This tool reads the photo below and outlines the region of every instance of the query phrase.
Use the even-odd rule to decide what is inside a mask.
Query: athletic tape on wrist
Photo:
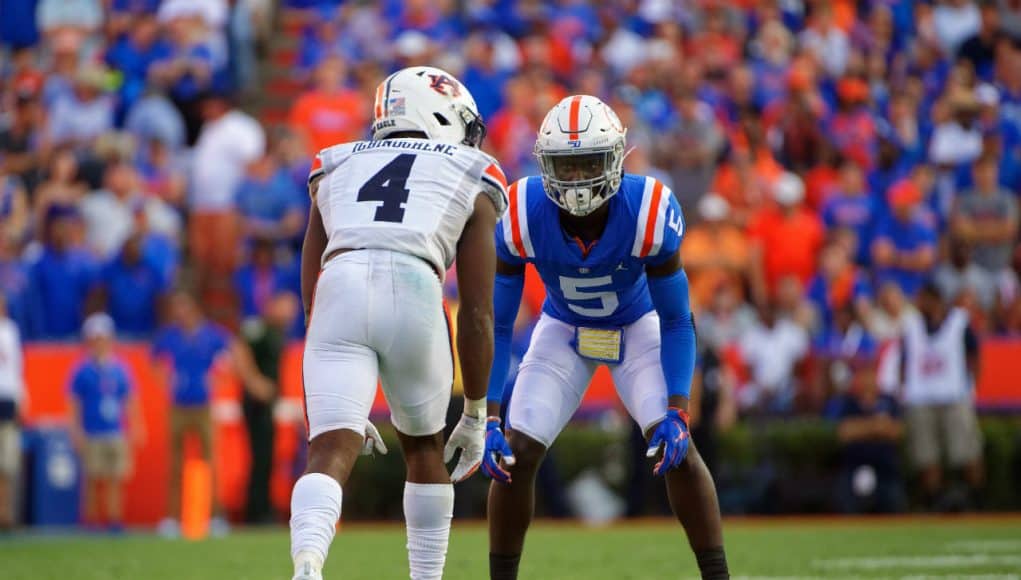
[[[487,399],[485,397],[476,400],[465,398],[464,414],[473,417],[485,420],[487,413]]]

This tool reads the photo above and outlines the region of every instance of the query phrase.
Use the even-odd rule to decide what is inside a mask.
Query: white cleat
[[[294,575],[292,580],[323,580],[322,571],[322,562],[317,556],[309,552],[300,552],[294,559]]]

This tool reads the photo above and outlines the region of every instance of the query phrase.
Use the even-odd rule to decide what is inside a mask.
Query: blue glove
[[[507,466],[513,466],[516,461],[500,427],[501,421],[496,417],[491,417],[487,420],[484,453],[481,469],[486,476],[500,483],[511,483],[511,474],[500,465],[500,458]]]
[[[683,461],[687,453],[690,439],[688,427],[689,417],[684,410],[670,406],[664,419],[657,427],[649,443],[646,456],[650,458],[655,457],[662,444],[663,454],[661,459],[655,466],[654,475],[662,475],[671,469],[678,467]]]

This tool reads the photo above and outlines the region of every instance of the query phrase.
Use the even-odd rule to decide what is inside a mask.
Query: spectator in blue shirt
[[[122,73],[123,78],[119,91],[118,118],[123,119],[124,114],[144,95],[150,67],[165,49],[160,45],[158,24],[154,14],[142,14],[132,19],[131,28],[110,47],[105,56],[106,63]]]
[[[192,102],[212,86],[213,68],[213,53],[209,46],[202,41],[198,34],[190,29],[190,24],[181,19],[172,22],[171,36],[171,44],[161,45],[150,70],[149,80],[157,85],[166,87],[172,99],[176,102]]]
[[[913,163],[907,159],[907,154],[901,146],[891,126],[884,120],[880,120],[877,125],[878,138],[876,166],[867,174],[867,188],[871,197],[874,214],[874,224],[880,221],[887,211],[887,202],[886,195],[891,186],[908,175]]]
[[[143,245],[144,239],[141,233],[136,232],[129,237],[121,251],[102,271],[101,284],[96,291],[101,295],[95,303],[105,302],[108,311],[122,333],[134,337],[145,337],[150,335],[156,330],[157,314],[163,310],[163,301],[168,290],[170,281],[160,269],[159,265],[146,258]]]
[[[153,355],[160,370],[156,376],[167,378],[171,399],[170,424],[170,452],[171,462],[168,517],[160,523],[160,532],[167,536],[177,536],[179,532],[181,483],[184,442],[187,435],[193,433],[200,439],[203,457],[210,466],[214,482],[212,489],[216,489],[213,450],[213,425],[211,415],[211,395],[212,387],[209,374],[217,360],[227,355],[233,344],[228,332],[206,319],[195,298],[185,292],[178,291],[171,296],[169,307],[172,322],[159,333],[153,342]],[[226,532],[227,524],[223,518],[218,498],[213,494],[213,517],[210,530],[218,536]]]
[[[281,241],[287,241],[298,235],[305,224],[305,217],[303,213],[305,192],[298,188],[281,165],[275,152],[270,152],[249,165],[246,176],[239,186],[235,196],[236,209],[241,216],[246,237],[258,237]]]
[[[127,422],[132,444],[143,445],[146,432],[140,402],[135,393],[134,383],[126,367],[116,356],[114,350],[114,322],[107,314],[97,313],[86,319],[82,329],[88,356],[76,369],[71,380],[72,437],[83,458],[85,475],[84,498],[84,519],[87,524],[95,525],[103,522],[100,515],[100,503],[105,503],[105,523],[115,531],[123,528],[123,485],[131,470],[131,450],[125,434]],[[101,502],[99,493],[101,488],[106,489]]]
[[[96,267],[92,258],[87,252],[74,244],[76,221],[79,217],[75,209],[67,206],[54,205],[49,208],[45,221],[44,247],[41,254],[31,267],[30,274],[32,292],[35,338],[48,339],[68,339],[76,336],[83,321],[87,299],[93,287],[96,276]]]
[[[150,226],[147,214],[144,210],[144,206],[136,206],[134,214],[135,226],[135,231],[140,237],[141,250],[144,261],[155,267],[168,286],[175,280],[177,276],[181,258],[177,240],[161,232],[156,231]]]
[[[205,33],[202,23],[190,18],[174,18],[168,24],[169,43],[165,45],[161,44],[159,53],[149,69],[149,84],[165,89],[185,120],[187,144],[193,145],[198,136],[202,121],[200,106],[202,94],[213,89],[217,70],[213,51],[205,39]]]
[[[71,92],[55,101],[49,111],[48,125],[49,137],[54,143],[73,146],[75,150],[84,154],[100,137],[114,128],[115,99],[109,93],[109,71],[103,66],[90,64],[82,66],[75,75]]]
[[[906,296],[914,297],[934,265],[936,256],[936,232],[918,210],[922,199],[921,189],[910,179],[905,179],[891,187],[888,197],[891,213],[878,225],[871,250],[876,272],[878,285],[889,280],[898,284]]]
[[[162,0],[107,0],[106,21],[104,27],[107,37],[111,39],[120,39],[130,34],[140,20],[150,18],[156,15]]]
[[[477,103],[479,113],[485,119],[491,118],[503,105],[503,92],[504,86],[510,75],[507,71],[499,70],[494,61],[495,48],[491,40],[483,33],[477,33],[468,37],[464,44],[464,50],[467,61],[465,70],[461,76],[463,82],[470,90]]]
[[[842,448],[842,467],[837,486],[838,509],[846,513],[891,513],[903,510],[905,504],[902,478],[899,469],[899,445],[903,430],[899,405],[894,397],[880,392],[876,378],[875,362],[871,359],[858,360],[850,369],[851,383],[847,391],[837,395],[826,405],[825,416],[836,424],[838,438]]]
[[[851,260],[847,244],[835,240],[822,249],[820,256],[818,272],[808,284],[807,297],[816,309],[819,322],[819,338],[825,336],[832,330],[834,323],[834,312],[848,306],[861,314],[872,296],[868,278]]]
[[[275,262],[275,246],[272,240],[264,238],[256,238],[251,245],[249,261],[234,273],[234,286],[240,301],[242,319],[258,317],[273,297],[280,292],[292,290],[293,269]]]
[[[873,200],[867,192],[864,174],[859,164],[848,157],[841,165],[839,176],[839,187],[826,201],[822,209],[822,217],[827,229],[845,228],[854,232],[857,238],[857,253],[853,258],[858,264],[867,265],[876,213]]]

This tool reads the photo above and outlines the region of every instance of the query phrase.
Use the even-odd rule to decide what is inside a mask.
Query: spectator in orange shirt
[[[783,167],[776,161],[765,140],[764,131],[757,113],[748,112],[741,115],[739,128],[731,137],[731,150],[725,161],[717,168],[713,181],[712,190],[717,192],[727,201],[731,211],[731,218],[735,224],[742,226],[747,224],[753,215],[763,208],[769,201],[768,197],[773,184],[783,172]]]
[[[805,287],[815,272],[817,253],[823,242],[824,232],[823,226],[818,216],[804,206],[804,185],[801,179],[792,173],[785,173],[775,183],[772,191],[776,206],[764,209],[748,227],[752,241],[751,278],[753,296],[757,304],[765,304],[775,293],[778,281],[785,276],[794,276]]]
[[[314,88],[300,96],[290,111],[289,124],[297,132],[303,135],[308,146],[310,154],[318,153],[321,149],[337,144],[360,139],[368,120],[368,111],[365,103],[356,92],[345,88],[347,73],[345,64],[339,57],[331,56],[324,59],[317,67],[314,73]]]
[[[743,277],[747,275],[749,262],[748,242],[744,233],[731,222],[729,204],[717,193],[709,193],[699,201],[698,210],[701,221],[688,229],[682,249],[682,257],[690,280],[693,305],[696,311],[706,308],[711,302],[713,293],[724,283],[739,289]]]
[[[800,60],[793,63],[789,68],[788,77],[787,95],[774,101],[763,111],[763,123],[767,129],[778,131],[782,143],[778,154],[787,166],[797,171],[804,171],[815,164],[820,150],[827,139],[823,131],[823,121],[828,115],[827,105],[819,90],[815,66],[810,61]]]
[[[840,175],[838,168],[842,160],[835,148],[829,142],[824,142],[818,153],[818,158],[813,166],[805,172],[806,198],[807,206],[815,211],[820,211],[829,194],[837,187]]]
[[[724,74],[738,64],[742,57],[742,46],[745,34],[741,27],[737,26],[738,21],[728,18],[728,8],[725,3],[706,6],[699,31],[686,43],[686,52],[688,56],[703,59],[709,74]]]

